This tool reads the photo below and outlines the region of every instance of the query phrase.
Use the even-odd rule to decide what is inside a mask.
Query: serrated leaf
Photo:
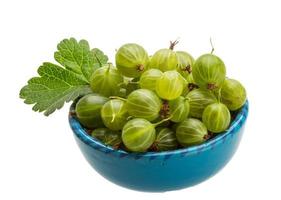
[[[35,104],[32,110],[41,112],[46,111],[43,113],[47,116],[54,112],[56,109],[60,109],[64,104],[64,102],[68,102],[75,99],[81,95],[89,94],[91,90],[87,82],[78,74],[51,63],[42,63],[44,64],[38,68],[38,74],[41,76],[32,78],[28,81],[28,85],[23,87],[20,92],[20,97],[25,99],[25,103],[30,104]]]
[[[86,81],[90,81],[89,80],[92,74],[97,68],[102,66],[102,65],[107,63],[108,58],[103,53],[103,52],[98,49],[90,50],[89,43],[85,40],[80,40],[78,43],[77,40],[73,38],[69,38],[71,39],[65,39],[60,42],[57,47],[58,51],[54,53],[55,60],[65,67],[65,68],[78,74],[82,75],[84,76]]]

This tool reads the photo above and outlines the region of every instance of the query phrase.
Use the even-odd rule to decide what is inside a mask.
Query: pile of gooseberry
[[[173,51],[177,41],[170,43],[170,47],[158,50],[154,55],[150,56],[142,46],[132,43],[121,46],[116,53],[116,67],[109,63],[95,71],[91,76],[90,85],[93,92],[80,98],[76,104],[75,113],[79,121],[91,136],[105,144],[117,149],[120,148],[127,151],[134,152],[159,151],[167,151],[200,144],[214,136],[227,130],[233,117],[246,101],[246,92],[242,84],[236,80],[226,77],[226,70],[224,62],[212,52],[202,55],[195,60],[190,54],[184,51]]]

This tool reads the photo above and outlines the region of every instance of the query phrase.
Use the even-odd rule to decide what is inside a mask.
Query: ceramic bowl
[[[107,179],[114,183],[127,188],[143,191],[157,192],[175,190],[189,187],[202,182],[213,176],[223,168],[230,160],[236,151],[243,133],[248,113],[248,100],[237,114],[230,125],[229,129],[204,143],[196,146],[165,152],[129,153],[122,150],[116,150],[103,144],[88,134],[81,125],[73,113],[75,103],[71,107],[69,117],[70,126],[74,134],[76,141],[84,156],[91,166],[100,174]]]

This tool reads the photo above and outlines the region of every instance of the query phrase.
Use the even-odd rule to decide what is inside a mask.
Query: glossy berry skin
[[[77,102],[75,110],[77,117],[79,121],[83,126],[87,128],[91,128],[102,127],[103,125],[100,112],[102,107],[109,99],[100,95],[96,94],[89,94],[84,96]]]
[[[122,83],[123,83],[123,77],[115,67],[114,67],[110,64],[109,64],[105,66],[97,69],[93,74],[91,77],[90,84],[92,91],[94,91],[94,92],[102,95],[108,97],[112,95],[116,95],[116,94],[120,89],[119,85]]]
[[[122,133],[122,140],[124,144],[130,151],[137,152],[145,152],[152,145],[155,140],[156,134],[155,128],[153,124],[146,120],[141,118],[136,118],[127,122],[123,128]]]
[[[182,76],[175,70],[171,70],[173,71],[168,71],[164,72],[162,76],[157,80],[156,85],[156,92],[160,98],[167,100],[172,100],[177,98],[182,94],[183,88],[183,83]]]
[[[162,102],[160,98],[153,92],[149,90],[145,89],[139,89],[134,91],[127,97],[126,106],[126,107],[128,111],[131,116],[139,118],[143,118],[149,121],[153,121],[154,120],[159,116],[159,112],[161,108],[162,104]]]
[[[132,43],[128,43],[120,47],[117,52],[115,56],[116,61],[116,65],[119,71],[125,76],[134,78],[135,77],[139,77],[142,73],[147,67],[149,60],[148,54],[147,53],[143,47],[137,44]]]
[[[205,89],[195,89],[188,93],[186,97],[187,98],[189,102],[190,108],[189,116],[192,117],[197,118],[201,118],[204,110],[207,106],[218,101],[217,100],[216,96],[210,91]]]
[[[94,130],[93,130],[91,134],[91,136],[97,139],[106,145],[110,146],[114,148],[118,148],[121,145],[122,141],[121,137],[121,133],[117,132],[118,131],[113,131],[107,128],[98,128]]]
[[[177,57],[176,52],[170,49],[160,49],[151,57],[149,65],[150,68],[155,68],[160,70],[163,72],[171,70],[176,70],[177,64]]]
[[[213,103],[206,107],[203,113],[202,118],[203,123],[205,124],[208,130],[214,133],[219,133],[225,131],[229,126],[231,120],[231,116],[229,111],[227,107],[224,104],[220,103]]]
[[[242,84],[238,81],[233,79],[226,79],[223,84],[221,90],[221,102],[225,104],[228,108],[229,110],[234,111],[242,107],[246,101],[246,91]]]
[[[186,120],[188,116],[190,108],[189,103],[184,97],[181,96],[176,99],[168,102],[170,115],[171,115],[171,119],[170,120],[174,122],[180,122]]]
[[[156,69],[150,69],[146,71],[141,75],[139,82],[140,88],[145,89],[147,89],[155,91],[156,85],[156,81],[161,77],[163,73],[160,70]]]
[[[218,57],[212,54],[205,54],[201,56],[195,61],[192,71],[192,72],[194,80],[199,86],[200,88],[207,89],[211,89],[211,90],[219,88],[225,80],[226,72],[225,66],[222,60]]]
[[[127,121],[127,119],[129,116],[125,107],[125,102],[121,100],[117,99],[114,99],[110,100],[103,105],[101,110],[101,114],[104,125],[108,128],[112,130],[121,130]]]
[[[178,146],[179,145],[176,138],[175,132],[168,128],[162,128],[162,127],[156,129],[156,138],[153,144],[153,150],[158,151],[167,151],[176,149]]]
[[[177,65],[177,71],[185,78],[187,78],[190,74],[192,72],[192,68],[194,63],[194,59],[189,53],[182,51],[177,51],[176,53],[178,62]]]
[[[204,142],[208,137],[208,132],[206,127],[200,120],[193,118],[188,118],[179,124],[176,129],[176,136],[178,141],[182,146],[186,147],[200,144]]]

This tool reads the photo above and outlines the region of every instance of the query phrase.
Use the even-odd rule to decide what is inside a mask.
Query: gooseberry
[[[103,105],[101,111],[101,115],[104,125],[108,128],[112,130],[121,130],[127,121],[127,119],[129,116],[125,107],[125,102],[121,100],[117,99],[114,99],[110,100]]]
[[[200,120],[193,118],[190,118],[186,119],[177,126],[176,131],[176,136],[178,141],[181,145],[185,147],[188,146],[197,145],[202,143],[208,139],[208,132],[206,127]]]
[[[226,72],[225,66],[222,60],[218,57],[212,54],[205,54],[201,56],[200,56],[195,62],[193,66],[192,72],[194,80],[199,86],[200,88],[207,89],[211,89],[211,90],[219,88],[225,80]]]
[[[221,94],[220,98],[221,102],[225,104],[228,108],[229,110],[234,111],[242,107],[246,101],[246,91],[242,84],[238,81],[233,79],[229,79],[227,78],[224,82],[221,88]]]
[[[183,79],[182,77],[177,71],[173,70],[172,71],[168,71],[164,72],[160,78],[156,81],[156,92],[160,98],[167,100],[172,100],[177,98],[182,94],[183,88]]]
[[[143,47],[137,44],[131,43],[127,44],[126,44],[119,48],[117,52],[115,57],[116,61],[116,65],[118,69],[124,76],[131,77],[139,77],[142,73],[147,67],[149,60],[148,54],[147,53]]]
[[[147,120],[145,119],[140,118],[136,118],[127,122],[123,128],[122,133],[122,140],[124,144],[130,151],[137,152],[144,152],[152,145],[155,140],[156,135],[155,126]]]
[[[167,128],[159,127],[161,128],[156,128],[156,138],[152,146],[152,149],[156,151],[164,151],[173,150],[177,148],[178,147],[178,143],[176,138],[175,131],[174,133],[171,129]]]
[[[180,122],[186,119],[188,116],[190,108],[189,103],[184,97],[181,96],[176,99],[168,101],[169,102],[164,102],[162,107],[161,112],[163,114],[163,118],[169,118],[171,121],[176,122]]]
[[[156,119],[159,115],[159,112],[161,108],[162,102],[160,98],[152,91],[145,89],[138,89],[129,94],[126,101],[126,107],[130,115],[134,117],[147,119],[148,121],[152,121]]]
[[[108,97],[112,95],[116,95],[116,94],[120,89],[119,85],[122,83],[123,83],[123,77],[119,72],[112,64],[109,64],[107,65],[97,69],[93,74],[91,77],[90,84],[92,91],[93,91],[102,95]]]
[[[89,94],[84,96],[77,102],[75,110],[76,112],[77,117],[80,123],[85,127],[90,128],[94,128],[103,126],[102,120],[101,118],[100,111],[102,107],[109,99],[98,94]]]
[[[151,57],[149,65],[150,68],[156,68],[162,71],[163,72],[171,70],[176,70],[177,65],[178,61],[177,57],[176,52],[173,51],[174,46],[179,42],[177,41],[173,42],[171,42],[170,47],[169,49],[161,49],[159,50]]]
[[[91,136],[97,139],[106,145],[110,146],[114,148],[118,148],[121,145],[122,141],[121,137],[121,133],[117,132],[118,131],[113,131],[107,128],[98,128],[94,130],[93,130],[91,134]]]
[[[186,78],[190,75],[192,71],[192,67],[194,62],[194,58],[189,54],[187,52],[181,51],[177,51],[176,53],[178,62],[177,65],[177,71],[185,78]]]
[[[156,81],[161,77],[163,73],[160,70],[156,69],[150,69],[146,71],[141,75],[139,82],[139,84],[141,88],[146,89],[152,90],[154,91],[156,87]]]
[[[206,126],[208,130],[214,133],[218,133],[226,130],[228,127],[230,123],[231,117],[230,113],[227,107],[222,103],[217,102],[219,103],[214,103],[207,106],[204,111],[202,116],[202,120],[203,122]]]
[[[202,114],[205,108],[209,105],[213,103],[217,102],[216,96],[210,91],[205,89],[202,89],[198,88],[200,89],[195,89],[189,92],[186,97],[188,99],[190,107],[190,111],[189,114],[191,117],[200,118],[202,117]]]

